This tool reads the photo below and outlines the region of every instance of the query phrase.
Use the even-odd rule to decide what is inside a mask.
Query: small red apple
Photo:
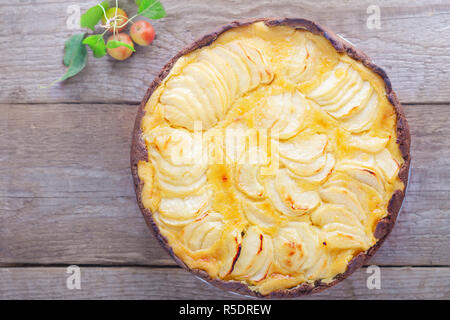
[[[124,10],[120,8],[112,7],[113,8],[109,8],[106,12],[106,18],[111,21],[109,23],[110,26],[108,30],[111,32],[115,31],[114,30],[114,22],[116,22],[116,31],[120,32],[121,31],[126,27],[125,23],[126,24],[128,20],[128,16]],[[107,21],[104,16],[102,19],[102,24],[106,25]],[[115,20],[110,20],[115,17],[116,17]]]
[[[146,21],[142,20],[135,22],[130,29],[130,33],[131,37],[135,43],[141,46],[148,46],[153,41],[155,37],[155,33],[154,29],[150,23]]]
[[[124,60],[131,56],[133,52],[132,50],[124,46],[119,46],[121,47],[113,48],[107,48],[107,51],[109,55],[115,59],[120,60]],[[111,35],[108,40],[108,42],[112,40],[114,40],[122,42],[127,44],[133,47],[134,49],[134,46],[130,36],[124,33],[120,33],[116,35]]]

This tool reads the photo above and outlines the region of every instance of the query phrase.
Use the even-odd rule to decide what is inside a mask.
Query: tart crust
[[[385,240],[393,228],[403,201],[408,183],[409,170],[411,158],[410,153],[410,136],[408,124],[405,117],[403,109],[395,93],[392,89],[391,83],[384,70],[374,64],[367,55],[330,30],[311,21],[303,19],[283,18],[261,18],[250,20],[232,22],[202,37],[179,52],[164,66],[156,78],[152,82],[143,99],[138,110],[133,133],[131,152],[131,169],[138,203],[146,223],[160,243],[165,249],[180,266],[217,287],[244,295],[268,298],[275,298],[296,297],[319,292],[336,284],[346,278],[358,268],[365,264],[374,254]],[[143,206],[142,196],[143,183],[139,177],[137,168],[139,161],[148,161],[148,151],[142,135],[141,122],[145,114],[145,106],[152,94],[169,74],[172,68],[179,58],[197,49],[207,46],[213,42],[222,34],[231,29],[249,25],[257,22],[262,22],[268,26],[288,26],[298,29],[302,29],[324,37],[330,42],[337,52],[346,54],[380,76],[384,82],[386,95],[396,112],[396,129],[397,137],[396,141],[404,161],[398,172],[398,176],[405,186],[404,191],[396,190],[390,199],[387,210],[387,216],[378,221],[374,232],[377,242],[366,251],[358,254],[348,263],[346,271],[335,276],[331,282],[327,283],[318,280],[313,283],[303,283],[293,288],[277,290],[265,295],[251,289],[246,283],[230,280],[213,279],[203,270],[189,268],[173,251],[168,241],[161,233],[152,216],[152,212]]]

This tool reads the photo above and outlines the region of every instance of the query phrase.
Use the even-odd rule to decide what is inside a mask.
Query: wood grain
[[[0,43],[2,77],[0,79],[0,103],[58,103],[62,102],[139,103],[148,85],[163,65],[178,51],[186,45],[207,32],[233,20],[256,17],[281,16],[308,18],[328,26],[362,49],[387,71],[402,102],[406,103],[450,102],[450,63],[448,44],[450,40],[450,29],[448,25],[450,14],[450,3],[436,0],[427,2],[402,0],[392,1],[324,1],[275,1],[271,0],[249,1],[226,0],[216,1],[193,0],[188,3],[172,0],[162,0],[168,12],[167,18],[153,22],[158,37],[149,48],[138,47],[135,55],[125,62],[114,61],[110,58],[96,59],[90,56],[87,68],[75,78],[47,89],[39,88],[59,78],[65,71],[62,61],[64,41],[71,35],[82,30],[69,30],[66,25],[68,17],[67,6],[77,4],[54,0],[23,0],[18,3],[5,1],[0,6],[3,17],[0,21],[0,35],[3,39]],[[368,29],[367,24],[367,7],[375,4],[380,7],[381,29]],[[98,1],[90,0],[79,2],[82,12]],[[130,14],[136,11],[131,1],[122,1],[124,6]]]
[[[65,267],[37,268],[0,268],[0,299],[165,299],[187,299],[191,300],[212,299],[241,299],[245,298],[216,288],[196,278],[184,270],[176,268],[113,267],[109,268],[93,267],[81,267],[81,290],[69,290],[66,286],[67,273]],[[450,268],[381,268],[381,289],[368,290],[367,285],[367,279],[370,275],[365,268],[359,269],[352,276],[336,286],[316,295],[304,299],[450,299]]]
[[[129,156],[132,127],[137,106],[129,105],[86,104],[34,105],[17,104],[13,105],[3,104],[0,108],[0,175],[1,179],[0,188],[0,265],[31,264],[46,264],[175,265],[169,256],[164,252],[145,226],[136,203],[129,166]],[[372,260],[373,264],[402,266],[406,265],[431,266],[450,265],[450,227],[448,222],[450,190],[448,182],[450,178],[450,150],[449,105],[415,105],[405,107],[412,134],[412,166],[411,181],[403,209],[393,233]]]

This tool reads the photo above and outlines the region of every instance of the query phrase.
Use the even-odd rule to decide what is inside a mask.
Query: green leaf
[[[94,6],[89,9],[81,16],[81,20],[80,23],[82,27],[92,29],[90,30],[94,31],[95,27],[103,16],[105,14],[104,13],[102,9],[102,6],[105,11],[109,8],[109,4],[107,1],[103,1],[103,2]]]
[[[63,81],[78,74],[86,66],[87,60],[87,51],[85,45],[82,44],[85,33],[82,33],[71,36],[65,43],[64,65],[68,67],[68,69],[64,75],[58,81]]]
[[[94,57],[96,58],[100,58],[106,55],[106,48],[104,40],[102,35],[98,34],[100,35],[92,35],[85,38],[82,43],[88,45],[93,52]]]
[[[120,41],[116,40],[109,40],[106,45],[106,48],[112,48],[110,49],[121,47],[123,46],[128,48],[134,52],[136,52],[135,51],[134,47],[130,45]]]
[[[160,1],[156,0],[136,0],[136,4],[138,5],[138,15],[146,17],[152,19],[158,19],[162,18],[166,16],[166,13],[164,8]]]

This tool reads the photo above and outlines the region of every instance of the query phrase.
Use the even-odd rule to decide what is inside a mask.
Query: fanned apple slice
[[[170,127],[153,129],[146,137],[146,141],[150,144],[149,153],[151,161],[155,168],[155,179],[162,190],[166,192],[168,196],[179,196],[191,194],[201,188],[206,182],[206,170],[207,164],[203,156],[203,152],[202,143],[196,145],[190,133],[183,129],[174,129]]]
[[[201,159],[202,155],[198,152],[192,151],[192,158],[188,153],[183,157],[176,159],[175,163],[171,161],[171,158],[166,159],[156,150],[152,148],[149,153],[153,162],[155,162],[158,171],[166,177],[177,179],[181,178],[185,181],[192,181],[197,180],[199,176],[203,174],[206,169],[206,162]]]
[[[286,65],[282,70],[286,72],[287,78],[296,83],[298,83],[302,80],[302,76],[305,71],[307,67],[307,58],[309,54],[306,47],[306,42],[303,37],[300,42],[296,45],[294,50],[292,50],[293,54],[289,55],[286,60]]]
[[[242,60],[248,69],[251,76],[251,85],[249,89],[253,89],[261,83],[269,83],[273,78],[273,73],[269,70],[271,70],[271,66],[267,63],[268,59],[262,59],[263,54],[260,51],[260,50],[252,46],[241,41],[237,40],[227,44],[226,47],[238,55]]]
[[[347,140],[348,141],[348,145],[361,150],[372,153],[377,153],[383,150],[386,146],[389,141],[389,138],[385,138],[375,137],[365,134],[359,135],[351,134]]]
[[[326,157],[326,161],[325,165],[321,171],[314,175],[306,177],[302,177],[300,178],[304,180],[313,183],[321,183],[327,179],[331,174],[333,171],[336,161],[334,157],[331,153],[328,153]]]
[[[221,256],[221,261],[222,261],[219,272],[219,277],[222,278],[232,273],[236,263],[241,253],[242,233],[241,229],[236,228],[231,230],[225,230],[228,232],[224,232],[224,238],[221,243],[221,247],[219,252]]]
[[[199,59],[204,59],[216,68],[219,73],[223,75],[229,90],[230,97],[235,97],[240,93],[238,90],[238,80],[235,72],[226,59],[225,59],[217,52],[222,49],[213,48],[213,49],[202,51],[199,56]]]
[[[163,115],[170,123],[184,127],[192,130],[194,126],[194,121],[196,120],[196,116],[193,110],[187,106],[186,100],[182,96],[175,93],[170,92],[164,93],[160,99],[163,110]],[[184,121],[186,122],[179,122]]]
[[[306,44],[307,57],[306,62],[306,67],[299,77],[299,79],[298,83],[302,81],[307,81],[309,80],[316,75],[316,71],[318,67],[321,63],[319,60],[321,56],[321,55],[318,51],[317,47],[314,42],[308,39],[307,39],[305,44]]]
[[[282,268],[290,272],[297,273],[307,270],[314,266],[318,258],[317,252],[319,245],[319,237],[316,230],[307,223],[303,222],[290,222],[284,227],[280,228],[274,239],[275,262]]]
[[[339,223],[362,228],[362,225],[357,217],[344,206],[343,205],[329,204],[325,204],[321,206],[311,214],[311,218],[313,223],[321,227],[328,224],[333,223]]]
[[[351,132],[361,132],[369,129],[376,117],[378,101],[378,96],[375,91],[365,107],[357,113],[348,118],[341,120],[341,124],[343,128]]]
[[[347,103],[335,111],[329,111],[329,114],[336,118],[340,119],[346,117],[356,114],[360,110],[365,107],[371,96],[373,92],[373,88],[369,82],[364,82],[364,83],[360,91]]]
[[[335,73],[337,73],[340,80],[333,89],[328,91],[326,94],[319,98],[314,99],[319,105],[323,106],[338,102],[340,98],[344,95],[348,87],[350,82],[354,81],[354,73],[352,69],[349,65],[345,64],[344,63],[344,67],[336,68],[334,70]]]
[[[258,128],[272,130],[273,135],[277,134],[279,139],[289,139],[298,133],[304,126],[304,120],[305,114],[308,108],[308,103],[299,92],[291,93],[287,92],[285,93],[268,97],[263,105],[255,111],[256,113],[255,117]]]
[[[238,93],[240,94],[249,90],[251,83],[250,84],[251,78],[248,69],[238,55],[225,47],[220,45],[215,48],[215,53],[227,61],[227,62],[236,75],[237,81],[238,86],[237,87]]]
[[[291,171],[296,175],[303,177],[311,176],[317,174],[323,170],[327,162],[327,154],[320,155],[321,156],[309,163],[297,162],[285,158],[281,158],[280,161]]]
[[[272,264],[273,250],[272,240],[270,236],[262,233],[257,226],[249,227],[244,236],[242,241],[241,252],[232,272],[234,276],[245,278],[256,282],[264,279],[267,275]]]
[[[354,82],[354,84],[352,81],[352,86],[345,91],[338,101],[322,106],[323,111],[332,112],[337,110],[347,103],[360,91],[362,87],[364,82],[358,73]]]
[[[326,243],[328,248],[333,249],[356,249],[367,250],[370,246],[370,242],[362,227],[350,226],[345,224],[339,223],[331,223],[326,225],[321,229],[324,234],[324,239]]]
[[[162,109],[164,113],[163,116],[166,119],[171,123],[176,124],[181,124],[181,123],[185,124],[184,127],[189,128],[193,128],[194,120],[186,113],[180,111],[180,109],[172,105],[165,104],[161,104]]]
[[[308,95],[310,98],[320,103],[319,100],[324,98],[328,96],[338,87],[345,81],[346,72],[350,65],[340,62],[333,70],[329,71],[327,76],[325,80],[316,88],[311,92]]]
[[[246,67],[250,76],[250,85],[249,90],[251,90],[255,88],[259,83],[261,78],[260,74],[259,74],[257,66],[250,60],[249,59],[246,52],[243,48],[243,44],[239,41],[234,41],[232,42],[231,42],[226,45],[227,49],[239,56],[243,63]]]
[[[176,226],[182,226],[187,224],[191,222],[195,219],[202,213],[209,208],[210,197],[210,193],[205,191],[197,195],[193,195],[182,198],[162,198],[159,205],[158,210],[161,220],[165,223],[169,225]]]
[[[392,181],[394,178],[398,173],[400,166],[398,162],[394,159],[388,149],[384,149],[384,150],[380,152],[375,155],[375,160],[377,165],[381,170],[385,176],[388,181]]]
[[[216,104],[216,106],[221,108],[216,109],[214,113],[221,115],[220,119],[225,113],[228,108],[229,104],[228,105],[229,97],[229,93],[222,75],[209,63],[206,61],[201,61],[197,66],[204,71],[208,75],[209,79],[210,86],[214,86],[219,94],[220,103]]]
[[[242,209],[246,216],[249,222],[262,228],[268,228],[273,227],[276,223],[278,218],[269,210],[267,210],[267,203],[262,202],[260,203],[256,203],[252,201],[247,201],[246,199],[242,199]]]
[[[346,173],[357,180],[368,185],[374,189],[381,194],[384,194],[385,189],[384,188],[384,183],[382,175],[374,168],[368,167],[358,163],[349,162],[345,162],[340,164],[337,170],[342,171]]]
[[[363,209],[356,195],[352,192],[347,189],[341,187],[329,186],[331,187],[324,188],[319,191],[319,193],[322,199],[327,202],[333,204],[343,205],[357,217],[358,217],[359,221],[364,221],[366,217],[366,214]]]
[[[318,206],[320,202],[320,197],[316,191],[306,191],[300,188],[284,169],[278,171],[276,177],[271,179],[266,179],[266,192],[273,206],[282,213],[289,216],[298,216],[304,214]]]
[[[209,111],[212,112],[218,116],[221,116],[222,110],[224,109],[223,102],[223,93],[219,92],[217,85],[214,85],[214,81],[211,77],[211,74],[207,72],[200,62],[196,62],[187,66],[183,71],[183,76],[193,79],[205,94],[208,98],[209,102]],[[204,129],[210,129],[206,125],[204,125]],[[193,126],[188,128],[192,130]],[[176,124],[182,126],[182,124]],[[169,92],[171,90],[166,90]]]
[[[192,223],[183,228],[182,235],[183,242],[191,251],[196,251],[208,249],[214,245],[221,237],[224,225],[222,215],[216,212],[209,212],[198,218]]]
[[[158,171],[156,174],[156,180],[160,189],[168,195],[173,196],[181,196],[191,194],[197,191],[205,185],[207,181],[206,173],[198,177],[198,179],[191,182],[186,182],[178,178],[177,180],[171,179],[167,179],[166,176],[161,175]]]
[[[186,75],[176,77],[171,80],[171,82],[175,82],[179,87],[183,85],[191,90],[192,94],[197,98],[201,105],[203,109],[214,110],[212,106],[216,99],[212,91],[202,89],[198,81],[191,77],[193,76]],[[184,82],[177,83],[178,79],[182,79]]]
[[[322,248],[319,248],[316,254],[317,255],[317,259],[314,265],[309,269],[307,271],[306,275],[307,279],[311,280],[312,281],[316,279],[325,278],[329,277],[329,267],[332,263],[333,262],[329,254]]]
[[[310,162],[316,159],[323,154],[327,145],[328,139],[326,135],[322,134],[304,135],[301,133],[295,137],[291,140],[284,142],[280,142],[279,146],[280,156],[293,161],[300,162]]]
[[[324,187],[332,186],[341,187],[347,189],[355,194],[364,211],[365,212],[369,212],[369,202],[372,201],[379,203],[381,203],[382,199],[382,195],[380,193],[370,186],[352,178],[349,177],[344,180],[328,181]]]
[[[166,88],[167,94],[163,94],[160,99],[161,102],[176,105],[183,112],[189,115],[194,120],[200,120],[208,127],[215,123],[217,120],[216,116],[210,106],[211,105],[203,105],[199,100],[194,92],[197,85],[190,80],[190,77],[184,76],[179,76],[173,78],[167,82]],[[173,97],[174,94],[177,97]]]
[[[250,164],[239,164],[236,170],[236,187],[243,193],[253,198],[262,198],[264,195],[264,188],[262,184],[258,181],[259,171],[260,167],[258,165]]]
[[[327,100],[322,101],[317,99],[317,102],[325,109],[331,111],[336,110],[339,104],[333,109],[330,105],[337,104],[358,82],[362,82],[359,73],[350,67],[347,71],[345,79],[343,81],[344,85],[342,87],[338,87],[338,91],[332,96],[327,97]]]

